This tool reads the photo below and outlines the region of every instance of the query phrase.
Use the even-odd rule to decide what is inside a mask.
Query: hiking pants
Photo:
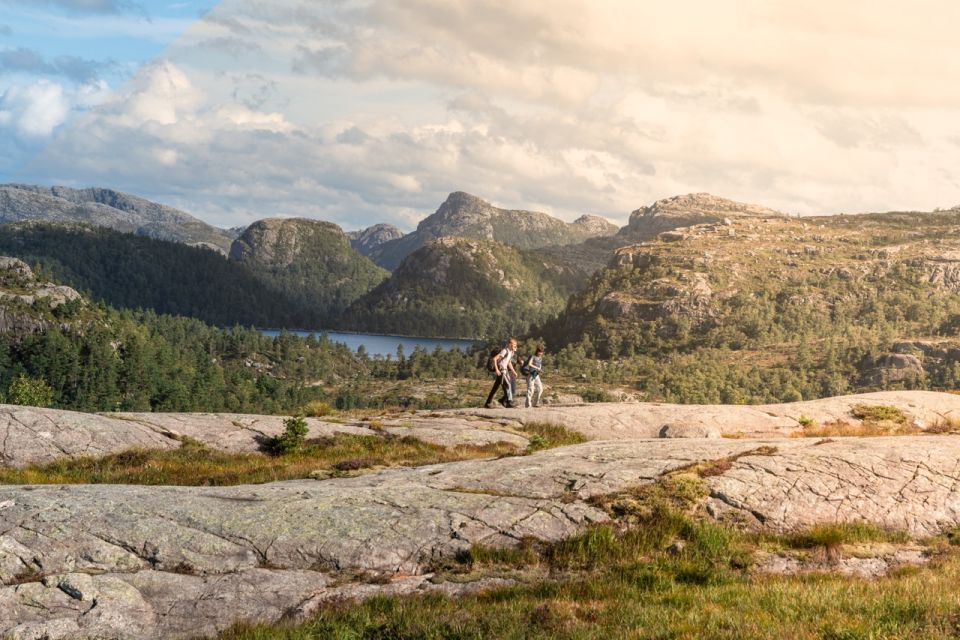
[[[503,393],[502,402],[512,402],[513,396],[513,391],[511,378],[508,372],[498,374],[495,378],[495,381],[486,401],[486,404],[490,404],[498,390],[502,387]]]
[[[537,376],[527,376],[527,385],[526,402],[525,406],[528,408],[532,406],[539,406],[543,390],[543,386],[541,378],[538,374]]]

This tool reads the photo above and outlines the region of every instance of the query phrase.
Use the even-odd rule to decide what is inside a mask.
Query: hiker
[[[542,359],[545,351],[543,346],[538,346],[534,355],[530,356],[521,368],[521,372],[526,375],[527,388],[525,408],[539,407],[543,390],[543,386],[541,376],[543,369]]]
[[[516,338],[509,338],[507,346],[494,356],[491,361],[491,367],[496,377],[492,388],[485,404],[485,408],[493,408],[493,399],[498,389],[502,387],[503,393],[500,403],[507,408],[514,408],[513,399],[517,374],[512,361],[516,354],[517,344]]]

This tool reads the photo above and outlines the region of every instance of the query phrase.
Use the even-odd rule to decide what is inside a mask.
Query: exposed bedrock
[[[222,488],[105,486],[0,487],[0,579],[9,586],[0,588],[0,633],[26,638],[54,637],[162,638],[211,633],[240,619],[275,620],[285,614],[297,616],[332,598],[469,587],[432,584],[428,578],[433,563],[469,548],[472,544],[511,545],[528,536],[550,541],[565,538],[608,516],[589,502],[589,498],[647,483],[697,462],[730,459],[729,469],[708,478],[707,514],[775,531],[799,530],[823,522],[867,521],[924,537],[960,523],[960,439],[949,435],[881,438],[746,440],[712,439],[670,439],[594,442],[524,456],[385,471],[359,477]]]

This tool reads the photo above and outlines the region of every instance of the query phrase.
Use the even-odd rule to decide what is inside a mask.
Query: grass
[[[527,451],[532,452],[539,450],[583,443],[587,441],[586,437],[563,426],[548,422],[535,422],[523,423],[522,433],[528,436],[530,442]]]
[[[524,584],[456,599],[436,595],[402,598],[375,598],[362,603],[339,603],[324,609],[314,620],[302,625],[257,626],[241,625],[219,635],[220,640],[409,639],[423,640],[521,638],[596,639],[642,638],[711,639],[892,639],[922,638],[932,640],[956,638],[960,624],[955,586],[960,578],[960,558],[951,555],[932,568],[905,571],[873,581],[828,575],[781,578],[753,578],[746,576],[707,582],[691,580],[696,574],[642,562],[535,584]]]
[[[298,452],[286,455],[273,456],[256,453],[229,453],[210,449],[194,441],[188,441],[176,450],[133,450],[101,457],[66,459],[19,469],[0,469],[0,484],[32,485],[37,484],[122,484],[200,486],[224,486],[261,483],[305,478],[315,471],[330,470],[334,475],[372,467],[416,466],[470,459],[487,458],[518,453],[514,446],[502,443],[478,447],[461,446],[446,448],[409,437],[403,438],[339,434],[333,437],[311,440]]]
[[[956,638],[960,627],[960,602],[954,588],[960,577],[960,553],[945,553],[929,568],[901,570],[875,581],[821,573],[790,577],[754,576],[747,569],[760,538],[700,519],[695,515],[707,489],[696,473],[682,472],[651,485],[594,500],[616,520],[588,529],[579,536],[551,545],[527,539],[510,549],[475,546],[459,560],[462,572],[472,578],[482,575],[509,575],[517,579],[516,585],[458,598],[435,595],[373,598],[364,602],[339,602],[323,608],[314,619],[301,624],[239,625],[218,635],[219,640],[407,639],[412,640],[483,639],[540,639],[601,640],[625,638],[727,639],[766,638],[770,640]],[[900,540],[899,534],[864,525],[828,525],[781,541],[801,548],[857,542]],[[448,566],[438,579],[456,579]]]
[[[884,405],[877,405],[857,404],[852,408],[851,412],[854,417],[865,422],[881,423],[885,422],[889,422],[897,424],[904,424],[908,422],[908,419],[904,412],[897,407]]]
[[[801,419],[802,431],[793,434],[799,437],[864,437],[920,434],[925,432],[911,423],[907,415],[896,406],[857,404],[851,410],[851,415],[861,422],[855,423],[840,420],[819,424],[812,420],[806,423]],[[934,433],[939,432],[935,429],[925,433]]]

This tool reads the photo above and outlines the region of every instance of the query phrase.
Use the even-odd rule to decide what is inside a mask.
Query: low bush
[[[314,400],[304,405],[301,409],[301,414],[306,417],[312,417],[316,418],[328,416],[333,414],[335,410],[330,404],[324,401]]]
[[[283,433],[268,439],[264,445],[264,449],[269,453],[273,455],[287,455],[298,452],[303,448],[309,429],[305,419],[301,416],[296,416],[288,419],[284,422],[285,429]]]

